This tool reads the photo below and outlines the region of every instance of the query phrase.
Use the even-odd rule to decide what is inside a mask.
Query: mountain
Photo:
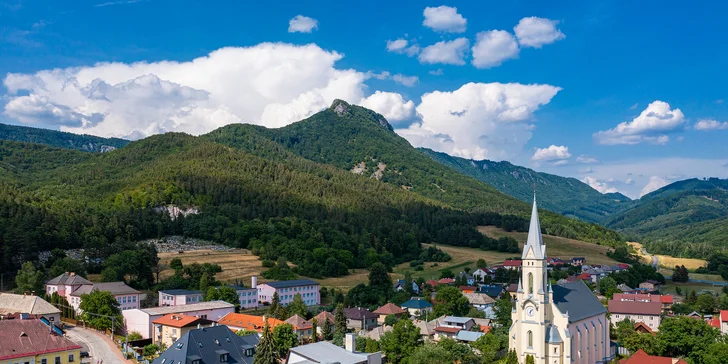
[[[610,193],[605,193],[604,195],[617,202],[629,202],[633,200],[623,194],[618,192],[612,192]]]
[[[434,160],[465,175],[473,177],[493,187],[506,194],[527,202],[533,199],[534,186],[536,190],[540,207],[568,216],[591,222],[599,223],[612,214],[626,207],[624,203],[630,201],[626,196],[619,194],[602,194],[579,180],[535,171],[524,167],[514,165],[506,161],[500,162],[485,160],[478,161],[456,157],[443,153],[424,148],[418,149]]]
[[[42,144],[60,148],[77,150],[88,152],[107,152],[124,146],[130,142],[126,140],[115,138],[105,138],[88,135],[81,135],[70,133],[44,129],[0,124],[0,140],[7,140]]]

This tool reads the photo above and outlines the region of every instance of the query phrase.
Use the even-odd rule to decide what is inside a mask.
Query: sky
[[[510,2],[462,1],[434,2],[408,1],[336,2],[332,1],[258,2],[221,1],[113,0],[36,1],[0,0],[0,122],[111,137],[134,139],[171,131],[200,135],[230,123],[248,123],[281,128],[323,110],[337,98],[370,108],[384,115],[399,134],[415,145],[470,159],[505,160],[541,171],[576,178],[603,192],[622,192],[633,199],[675,181],[695,177],[728,177],[728,47],[723,46],[728,30],[723,24],[728,4],[720,2],[679,3],[670,1]]]

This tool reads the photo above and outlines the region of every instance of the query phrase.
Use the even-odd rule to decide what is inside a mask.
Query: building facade
[[[41,298],[33,295],[21,295],[5,293],[0,293],[0,319],[5,315],[9,314],[26,313],[32,315],[36,315],[45,318],[51,322],[56,323],[60,323],[60,310]]]
[[[135,309],[122,311],[127,331],[131,332],[135,331],[140,333],[143,338],[148,339],[153,337],[154,324],[151,322],[169,314],[176,314],[199,317],[217,322],[228,313],[234,312],[235,306],[227,302],[221,301],[211,301],[179,306],[170,306],[141,309]]]
[[[564,364],[571,363],[584,364],[605,363],[611,360],[609,333],[609,323],[606,318],[606,310],[586,285],[580,281],[553,286],[548,282],[546,248],[543,243],[535,198],[532,213],[527,241],[523,249],[522,257],[521,276],[516,291],[515,306],[512,312],[512,325],[509,330],[509,349],[515,350],[519,363],[525,363],[528,357],[533,356],[535,364]]]
[[[49,296],[56,293],[65,298],[78,314],[80,312],[79,308],[81,301],[81,296],[96,291],[104,291],[112,293],[119,304],[121,310],[140,309],[141,293],[121,282],[93,283],[77,275],[73,272],[67,272],[46,282],[46,292]]]
[[[61,335],[59,331],[51,330],[49,326],[37,319],[0,320],[0,364],[32,363],[37,364],[72,364],[81,362],[80,354],[81,347]]]
[[[169,314],[153,321],[154,327],[154,334],[152,338],[154,344],[163,344],[167,348],[171,347],[173,343],[186,334],[191,330],[200,328],[213,326],[213,321],[192,316]]]
[[[608,308],[610,315],[610,321],[614,326],[619,322],[628,319],[636,323],[642,323],[649,327],[653,332],[657,332],[661,323],[662,313],[662,304],[658,301],[654,302],[650,301],[633,301],[612,299],[608,303]]]
[[[175,306],[198,303],[203,301],[202,292],[197,290],[190,290],[178,289],[176,290],[167,290],[158,292],[159,302],[158,306],[162,307],[165,306]]]
[[[279,297],[279,303],[285,306],[292,302],[296,294],[300,294],[304,302],[307,306],[320,305],[320,295],[319,291],[320,285],[314,281],[305,279],[294,280],[270,282],[257,285],[258,293],[258,301],[262,303],[271,303],[275,292]]]

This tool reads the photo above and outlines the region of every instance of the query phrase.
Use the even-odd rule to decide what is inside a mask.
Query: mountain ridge
[[[77,134],[53,130],[24,126],[18,126],[0,123],[0,140],[8,140],[42,144],[60,148],[90,152],[108,152],[122,147],[128,144],[128,140],[117,138],[106,138],[84,134]]]

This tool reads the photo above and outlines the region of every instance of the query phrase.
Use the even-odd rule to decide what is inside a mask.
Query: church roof
[[[581,281],[574,282],[561,284],[553,286],[553,300],[557,307],[561,313],[568,313],[570,323],[575,322],[590,317],[607,312],[606,309],[586,285]]]
[[[527,241],[523,249],[522,259],[526,259],[529,251],[532,250],[534,255],[534,259],[545,259],[545,247],[543,244],[540,225],[537,208],[536,198],[534,193],[534,198],[528,236]]]
[[[548,330],[546,334],[546,342],[549,343],[559,343],[563,342],[556,326],[552,325],[550,325]]]

